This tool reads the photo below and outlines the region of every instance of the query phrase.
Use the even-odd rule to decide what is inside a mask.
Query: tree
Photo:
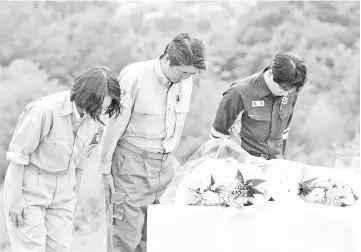
[[[65,90],[68,86],[61,86],[55,81],[49,81],[49,75],[45,70],[41,70],[38,64],[28,60],[19,60],[21,59],[12,61],[10,65],[4,68],[0,67],[0,93],[4,94],[0,100],[0,148],[0,180],[2,181],[8,163],[5,155],[18,119],[22,111],[29,102],[39,97],[47,95],[57,91]]]

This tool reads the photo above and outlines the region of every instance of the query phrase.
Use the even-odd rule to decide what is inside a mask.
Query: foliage
[[[0,2],[0,62],[2,70],[14,68],[13,62],[20,58],[34,61],[40,72],[47,74],[42,80],[34,84],[27,81],[27,88],[34,90],[46,85],[49,92],[56,91],[46,83],[55,78],[59,83],[68,85],[76,75],[88,67],[96,65],[108,65],[116,74],[127,64],[159,56],[172,36],[181,32],[189,32],[204,40],[208,53],[208,71],[196,78],[191,107],[180,146],[177,155],[182,164],[209,136],[209,132],[222,92],[234,81],[259,71],[268,64],[271,56],[276,52],[282,50],[292,51],[301,55],[306,59],[310,70],[309,80],[300,96],[294,114],[288,149],[286,158],[316,165],[332,166],[335,158],[335,145],[359,139],[359,105],[360,101],[359,44],[359,2],[182,2],[165,2],[160,5],[146,2],[37,2]],[[15,125],[20,111],[2,107],[6,131],[10,132]],[[6,98],[13,100],[7,103],[12,105],[15,98],[17,106],[23,107],[26,103],[19,89]],[[6,81],[1,83],[2,88],[9,88],[9,83],[16,83],[18,79],[7,77]],[[4,137],[1,143],[2,152],[6,149],[9,137]],[[42,95],[36,91],[36,96]]]
[[[239,208],[243,208],[244,206],[253,205],[255,196],[255,194],[265,194],[258,190],[257,186],[265,182],[265,180],[257,179],[251,179],[245,181],[241,171],[237,170],[236,176],[235,176],[233,181],[229,183],[218,183],[217,184],[212,174],[211,176],[209,185],[203,189],[199,187],[194,188],[188,188],[188,196],[187,203],[188,205],[209,206],[219,206]]]
[[[9,66],[2,68],[0,65],[0,92],[3,96],[0,100],[0,162],[0,181],[2,181],[6,171],[7,163],[5,159],[5,155],[19,116],[27,103],[38,97],[50,94],[55,91],[66,90],[66,85],[61,86],[55,81],[49,81],[49,76],[45,70],[40,68],[38,64],[28,60],[22,59],[12,60]]]

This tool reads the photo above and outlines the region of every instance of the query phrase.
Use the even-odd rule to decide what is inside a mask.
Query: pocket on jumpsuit
[[[115,224],[115,220],[113,219],[123,220],[124,214],[124,206],[123,204],[126,196],[126,192],[122,191],[124,192],[116,192],[116,193],[112,195],[112,207],[109,209],[113,210],[111,212],[111,223]]]
[[[67,140],[63,140],[53,139],[49,138],[44,138],[44,140],[40,143],[38,148],[40,153],[39,158],[39,163],[40,163],[45,166],[50,167],[57,167],[55,166],[63,167],[67,167],[70,159],[71,153],[71,149],[70,144]]]
[[[110,211],[108,220],[111,224],[113,228],[113,233],[121,232],[119,230],[128,231],[135,231],[137,227],[138,219],[138,213],[137,209],[127,202],[127,195],[125,191],[117,191],[112,197],[112,205],[109,209]]]

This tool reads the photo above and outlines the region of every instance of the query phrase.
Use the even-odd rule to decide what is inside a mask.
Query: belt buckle
[[[62,177],[63,176],[66,174],[68,174],[66,173],[70,170],[68,169],[64,171],[62,171],[56,172],[55,175],[58,176]]]
[[[169,154],[164,154],[162,158],[162,162],[163,161],[167,160]]]

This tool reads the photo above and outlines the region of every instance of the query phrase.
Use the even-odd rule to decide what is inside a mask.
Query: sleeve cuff
[[[210,138],[229,138],[229,135],[226,135],[218,132],[212,127],[210,136],[212,137]]]
[[[288,138],[288,134],[289,134],[290,127],[287,128],[287,130],[286,128],[282,134],[282,139],[284,140]]]
[[[110,174],[111,172],[111,166],[112,162],[111,161],[109,162],[100,162],[98,169],[98,173],[99,172],[103,174]]]
[[[16,152],[7,152],[6,155],[6,160],[7,160],[16,164],[24,165],[28,165],[29,163],[29,155],[24,155],[20,153]]]

